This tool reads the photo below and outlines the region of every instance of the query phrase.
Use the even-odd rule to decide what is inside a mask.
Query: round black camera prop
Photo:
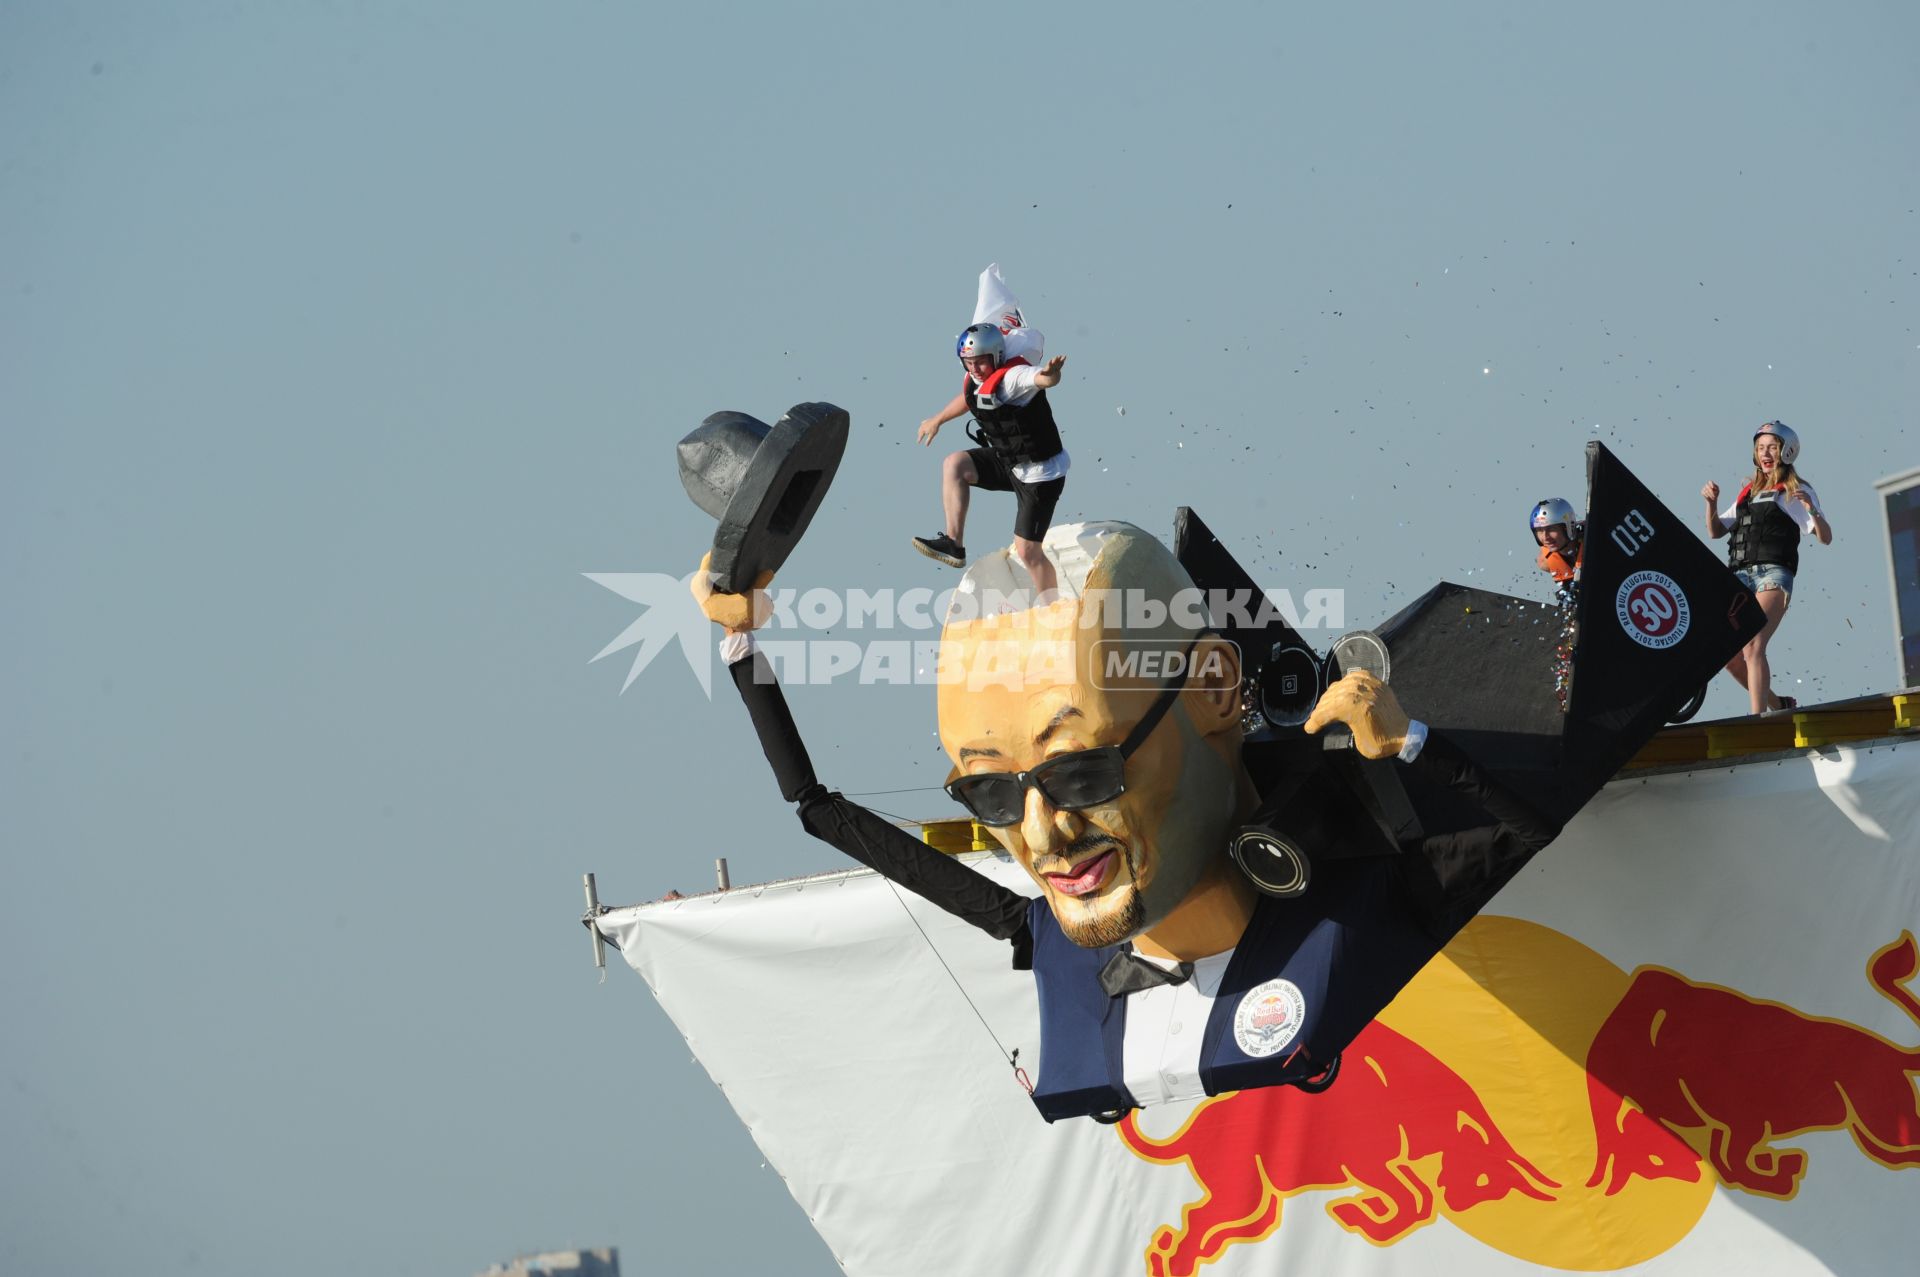
[[[1322,690],[1323,669],[1312,651],[1302,646],[1291,644],[1276,644],[1258,675],[1261,714],[1275,727],[1296,727],[1307,722]]]
[[[1230,855],[1251,883],[1262,893],[1279,898],[1297,897],[1306,890],[1310,880],[1309,859],[1297,845],[1266,827],[1250,826],[1237,831],[1230,843]]]
[[[1340,677],[1358,670],[1366,670],[1383,683],[1390,682],[1391,662],[1387,647],[1382,639],[1372,631],[1358,630],[1344,635],[1335,642],[1329,652],[1329,661]]]

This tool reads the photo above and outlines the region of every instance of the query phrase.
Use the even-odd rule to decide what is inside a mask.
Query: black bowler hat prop
[[[684,488],[696,504],[718,520],[709,565],[714,590],[724,593],[744,593],[764,573],[779,570],[799,542],[826,493],[843,455],[849,428],[848,412],[830,403],[796,404],[771,427],[744,412],[722,411],[709,416],[677,445],[679,472]]]

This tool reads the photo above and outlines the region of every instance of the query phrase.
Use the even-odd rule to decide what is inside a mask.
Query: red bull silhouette
[[[1866,1156],[1892,1169],[1920,1165],[1920,1109],[1914,1079],[1920,1072],[1920,1049],[1903,1048],[1853,1023],[1814,1016],[1717,986],[1695,983],[1661,967],[1636,970],[1630,990],[1596,1035],[1587,1060],[1589,1099],[1596,1132],[1596,1160],[1588,1185],[1615,1195],[1634,1177],[1698,1180],[1701,1160],[1680,1133],[1705,1130],[1708,1160],[1723,1183],[1747,1192],[1777,1198],[1792,1198],[1807,1167],[1806,1153],[1773,1142],[1812,1131],[1845,1129]],[[1914,936],[1905,930],[1899,939],[1876,952],[1866,967],[1870,984],[1920,1025],[1920,1001],[1905,986],[1920,966]]]
[[[1147,1250],[1147,1271],[1155,1277],[1189,1277],[1237,1242],[1261,1240],[1278,1228],[1285,1199],[1301,1191],[1355,1186],[1362,1191],[1328,1204],[1328,1214],[1343,1227],[1381,1245],[1393,1242],[1434,1218],[1436,1189],[1448,1212],[1462,1210],[1516,1193],[1547,1202],[1559,1186],[1520,1154],[1501,1133],[1471,1085],[1422,1046],[1376,1020],[1363,1029],[1344,1053],[1341,1071],[1327,1091],[1314,1095],[1286,1086],[1219,1096],[1198,1107],[1179,1133],[1162,1142],[1142,1134],[1133,1113],[1117,1126],[1122,1139],[1136,1155],[1160,1163],[1186,1162],[1204,1194],[1183,1209],[1180,1227],[1159,1228]],[[1436,1153],[1441,1158],[1430,1185],[1413,1164]]]

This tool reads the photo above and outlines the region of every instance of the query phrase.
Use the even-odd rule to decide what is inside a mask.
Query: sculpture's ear
[[[1184,698],[1190,719],[1202,736],[1211,736],[1238,726],[1242,717],[1242,666],[1238,645],[1216,635],[1208,635],[1197,642],[1193,650],[1193,672]]]

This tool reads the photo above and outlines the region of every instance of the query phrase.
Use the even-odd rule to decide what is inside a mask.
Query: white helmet
[[[1540,501],[1534,505],[1529,517],[1529,528],[1536,532],[1555,525],[1564,525],[1566,534],[1570,540],[1575,537],[1576,514],[1570,503],[1564,499],[1554,498]]]
[[[1793,429],[1778,420],[1765,423],[1754,431],[1753,440],[1757,443],[1758,438],[1765,434],[1772,434],[1779,440],[1781,464],[1793,465],[1801,449],[1797,434]]]

